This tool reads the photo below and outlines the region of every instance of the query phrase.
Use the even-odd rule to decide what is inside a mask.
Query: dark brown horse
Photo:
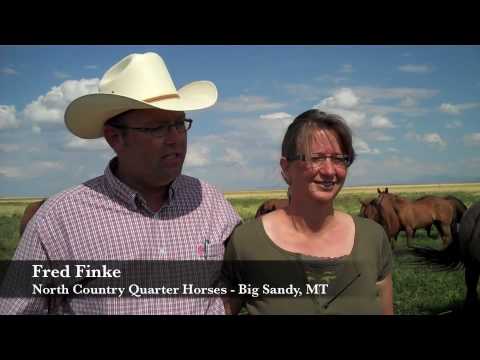
[[[381,214],[387,223],[393,221],[394,229],[396,226],[394,214],[396,213],[401,228],[405,229],[407,237],[407,246],[411,247],[410,240],[413,236],[414,229],[424,228],[434,224],[438,229],[443,241],[444,247],[446,247],[450,241],[451,237],[451,226],[455,218],[455,211],[450,202],[439,197],[429,197],[414,201],[413,202],[403,197],[388,192],[388,188],[383,192],[377,189],[379,196],[377,199],[377,205]],[[387,219],[383,214],[388,215]]]
[[[258,209],[256,213],[255,218],[258,218],[263,215],[270,212],[280,208],[284,208],[288,206],[289,199],[270,199],[261,204]]]
[[[46,200],[47,199],[42,199],[44,200],[34,202],[28,205],[23,214],[21,219],[20,228],[20,235],[22,235],[27,225],[30,220],[41,206]]]
[[[414,248],[414,254],[421,259],[420,262],[424,264],[431,264],[436,265],[436,270],[453,270],[457,269],[463,265],[465,269],[465,279],[467,290],[465,302],[465,306],[467,310],[473,309],[478,310],[479,304],[477,286],[480,274],[480,201],[470,206],[464,214],[460,222],[459,233],[454,235],[451,243],[444,250],[437,250],[429,248]]]
[[[398,220],[398,217],[394,211],[389,211],[389,208],[387,206],[387,210],[380,208],[377,204],[377,198],[372,199],[364,200],[360,200],[361,206],[359,216],[365,217],[374,221],[381,225],[384,229],[389,239],[392,249],[396,248],[395,247],[395,243],[397,240],[398,235],[401,230],[401,226]]]

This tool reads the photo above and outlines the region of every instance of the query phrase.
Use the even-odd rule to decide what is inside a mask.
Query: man
[[[92,139],[104,136],[117,155],[107,166],[103,175],[53,196],[44,203],[27,226],[14,256],[14,260],[70,261],[121,260],[222,260],[224,251],[224,243],[240,220],[234,209],[214,187],[197,179],[181,174],[187,148],[187,132],[193,121],[185,117],[185,111],[207,108],[216,102],[217,92],[215,85],[207,80],[194,82],[177,90],[161,57],[154,53],[130,54],[104,73],[99,85],[99,93],[87,95],[74,100],[66,109],[65,122],[68,129],[79,138]],[[125,295],[121,297],[103,297],[83,296],[62,298],[63,303],[55,305],[53,310],[77,314],[224,314],[221,298],[149,297],[140,298]],[[43,313],[53,308],[48,298],[33,297],[0,298],[0,314]]]

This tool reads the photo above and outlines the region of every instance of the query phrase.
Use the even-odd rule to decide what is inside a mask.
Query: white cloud
[[[187,154],[185,161],[185,167],[198,167],[205,166],[210,164],[210,149],[208,145],[200,143],[194,143],[188,145],[188,149]]]
[[[106,150],[111,149],[110,147],[104,138],[92,139],[84,139],[73,136],[69,134],[64,145],[64,149],[68,151],[68,150],[73,151],[89,151]]]
[[[227,99],[218,103],[217,107],[224,111],[235,112],[245,112],[266,111],[275,110],[286,106],[284,103],[277,102],[273,102],[264,97],[258,96],[240,95],[240,96]]]
[[[352,89],[348,88],[341,88],[335,92],[332,96],[325,99],[320,102],[319,107],[332,108],[337,107],[349,109],[355,107],[359,102],[359,98],[355,94]]]
[[[62,79],[66,79],[72,76],[64,72],[56,71],[53,73],[55,78]]]
[[[378,131],[371,131],[373,132],[369,132],[366,134],[367,138],[375,141],[386,142],[390,142],[394,140],[395,138],[387,135],[382,132]]]
[[[47,94],[39,96],[36,100],[27,105],[23,111],[25,118],[35,123],[38,125],[47,123],[54,124],[63,124],[63,118],[65,110],[70,102],[79,97],[88,94],[98,92],[98,79],[67,80],[60,85],[53,87]]]
[[[463,123],[460,121],[455,121],[447,123],[445,127],[451,129],[455,128],[459,128],[463,126]]]
[[[417,103],[417,102],[414,98],[407,96],[401,101],[400,106],[407,107],[412,107],[416,105]]]
[[[430,98],[438,94],[438,90],[431,89],[417,88],[386,88],[364,87],[356,87],[353,88],[355,92],[362,100],[362,102],[369,103],[376,100],[389,99],[397,99],[409,102],[421,100]],[[408,101],[405,99],[409,99]]]
[[[263,115],[260,115],[261,120],[262,119],[273,120],[285,119],[289,119],[293,116],[289,114],[284,112],[278,112],[280,113],[275,113]]]
[[[387,117],[376,115],[371,120],[371,124],[372,128],[394,128],[395,126],[393,124]]]
[[[18,151],[21,149],[19,145],[17,144],[0,144],[0,152],[11,152]]]
[[[441,147],[445,147],[447,144],[445,140],[437,133],[426,133],[428,134],[424,134],[422,140],[425,142],[429,144],[437,145]]]
[[[419,142],[421,142],[433,145],[438,146],[441,148],[443,148],[447,146],[447,142],[437,133],[433,133],[419,134],[415,133],[415,131],[411,131],[406,134],[405,133],[405,138]]]
[[[420,65],[406,64],[408,65],[403,65],[398,67],[399,70],[403,72],[414,73],[422,74],[429,73],[433,71],[432,67],[428,65]]]
[[[286,84],[282,86],[285,91],[290,95],[296,99],[300,99],[308,101],[318,101],[318,99],[326,94],[325,90],[321,89],[317,87],[306,84]],[[326,75],[316,79],[317,80],[327,80],[326,77],[330,80],[330,76]]]
[[[370,154],[375,155],[380,154],[380,151],[376,148],[371,149],[367,143],[363,140],[357,137],[353,137],[353,146],[355,150],[356,153],[361,154]]]
[[[313,80],[325,82],[331,82],[335,84],[340,84],[338,83],[344,82],[349,79],[346,77],[337,76],[327,75],[324,75],[317,77]]]
[[[471,146],[479,146],[480,144],[480,132],[475,133],[469,134],[464,136],[464,141],[466,145]]]
[[[10,67],[5,67],[1,69],[1,73],[5,75],[16,75],[19,73],[16,70]]]
[[[343,73],[351,73],[355,70],[353,70],[353,66],[350,64],[344,64],[341,69],[340,72]]]
[[[222,160],[228,163],[236,163],[243,166],[246,166],[246,162],[242,153],[236,149],[228,147],[229,148],[225,148],[225,154]]]
[[[453,115],[458,115],[462,113],[463,111],[478,107],[480,107],[480,103],[472,103],[458,104],[442,103],[439,108],[440,111]]]
[[[37,161],[39,162],[32,163],[27,166],[0,166],[0,177],[4,177],[14,179],[29,179],[43,176],[43,175],[51,173],[60,171],[64,169],[64,163],[57,161],[58,162],[50,161]]]
[[[15,106],[4,105],[0,105],[0,130],[4,129],[17,128],[20,126],[20,123],[16,116],[16,111]]]

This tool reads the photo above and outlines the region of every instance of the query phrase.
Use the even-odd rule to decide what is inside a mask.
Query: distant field
[[[467,192],[480,194],[480,183],[467,183],[465,184],[433,184],[411,185],[389,185],[389,191],[394,192],[410,193],[425,192]],[[251,191],[225,192],[224,194],[227,199],[248,198],[254,197],[257,198],[286,198],[287,194],[286,190],[265,190],[263,191]],[[341,192],[341,194],[373,194],[377,193],[377,188],[381,188],[383,190],[385,186],[362,186],[358,187],[344,187]]]
[[[398,239],[395,253],[393,279],[394,283],[394,302],[396,314],[428,314],[445,315],[458,313],[465,297],[464,272],[460,270],[451,272],[434,272],[430,268],[414,266],[410,263],[412,258],[407,250],[405,237],[402,232]],[[21,215],[28,204],[39,199],[33,198],[2,198],[0,202],[0,260],[11,258],[19,240],[19,233],[18,229]],[[389,191],[413,199],[433,193],[440,196],[449,195],[457,196],[469,207],[473,202],[480,201],[480,183],[454,184],[407,185],[389,186]],[[252,219],[259,205],[268,198],[286,198],[286,191],[282,190],[270,191],[226,192],[225,196],[244,220]],[[377,186],[359,187],[344,188],[337,198],[335,204],[335,208],[351,214],[358,214],[360,207],[359,200],[376,196]],[[419,230],[413,242],[416,245],[439,248],[442,240],[427,238],[425,230]],[[432,229],[432,234],[436,234],[436,230]]]

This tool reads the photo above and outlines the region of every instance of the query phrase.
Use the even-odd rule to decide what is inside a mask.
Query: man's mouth
[[[170,153],[168,154],[167,154],[163,156],[162,155],[162,159],[167,160],[173,160],[178,159],[182,156],[181,155],[180,153]]]

